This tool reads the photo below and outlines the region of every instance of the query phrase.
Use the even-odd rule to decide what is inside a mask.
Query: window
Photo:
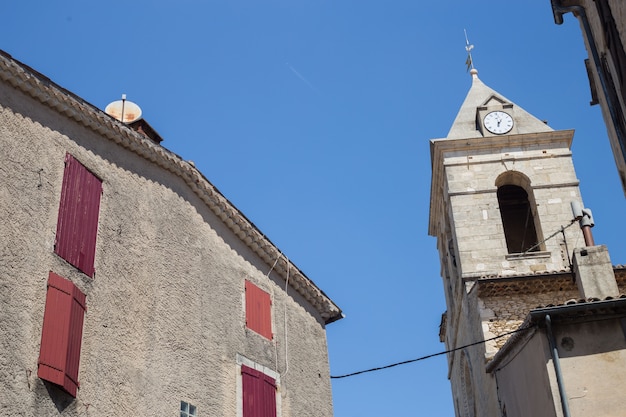
[[[277,417],[276,396],[276,380],[268,375],[262,372],[245,365],[241,365],[243,402],[243,417]]]
[[[601,24],[604,34],[604,41],[614,65],[621,90],[622,97],[626,97],[626,52],[622,43],[618,27],[614,15],[615,12],[611,11],[610,1],[606,0],[600,0],[595,2]],[[617,100],[613,103],[619,103]]]
[[[94,262],[100,200],[102,189],[102,181],[89,171],[70,154],[66,154],[65,163],[65,168],[60,200],[55,247],[55,253],[89,276],[93,277],[94,271]]]
[[[271,340],[273,336],[271,324],[271,299],[269,294],[247,280],[245,283],[245,291],[246,325],[247,327],[257,333]]]
[[[509,171],[499,177],[496,182],[498,202],[507,245],[508,253],[522,253],[528,251],[541,251],[541,245],[538,245],[539,239],[537,218],[536,217],[536,206],[528,178],[519,173]]]
[[[75,397],[78,386],[78,375],[84,314],[86,310],[86,296],[70,281],[50,271],[49,275],[42,330],[41,344],[38,365],[38,377],[59,386],[69,394]]]
[[[197,407],[189,403],[182,401],[181,400],[180,411],[180,417],[196,417],[197,415]]]

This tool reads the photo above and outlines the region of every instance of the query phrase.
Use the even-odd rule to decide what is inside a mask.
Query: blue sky
[[[445,308],[434,238],[427,236],[430,184],[429,139],[445,137],[472,82],[465,68],[465,28],[474,47],[473,58],[482,81],[556,129],[576,129],[573,153],[585,205],[594,211],[596,244],[607,244],[614,264],[625,263],[622,216],[626,208],[599,108],[589,106],[590,94],[583,61],[586,57],[578,24],[570,14],[562,27],[554,24],[549,0],[527,2],[465,1],[247,0],[111,1],[107,2],[22,0],[5,3],[0,35],[0,48],[101,109],[124,94],[142,108],[144,117],[164,138],[163,146],[188,159],[344,310],[346,318],[327,327],[331,374],[337,375],[429,355],[445,348],[438,340],[438,325]],[[332,382],[336,417],[425,416],[453,416],[453,410],[444,356]]]

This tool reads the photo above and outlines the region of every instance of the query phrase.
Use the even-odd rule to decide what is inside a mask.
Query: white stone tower
[[[585,246],[583,232],[573,220],[571,202],[582,202],[570,151],[573,135],[573,130],[556,131],[503,96],[482,83],[476,70],[471,69],[472,86],[446,138],[431,140],[432,179],[430,207],[429,234],[436,237],[446,298],[447,310],[443,317],[440,337],[453,352],[448,355],[449,371],[457,416],[501,416],[502,411],[498,402],[497,382],[488,369],[490,361],[506,341],[507,337],[480,343],[518,328],[530,310],[539,306],[560,303],[580,295],[572,279],[571,254],[575,247]]]

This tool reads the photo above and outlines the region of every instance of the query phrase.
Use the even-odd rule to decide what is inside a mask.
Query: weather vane
[[[471,52],[475,45],[471,45],[469,42],[466,30],[464,29],[466,44],[465,48],[468,54],[466,61],[466,70],[469,71],[470,69],[474,69],[473,61],[472,57]]]

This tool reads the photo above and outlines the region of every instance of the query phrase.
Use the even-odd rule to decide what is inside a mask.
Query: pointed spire
[[[483,134],[477,126],[478,108],[485,108],[494,104],[506,104],[511,107],[509,111],[515,120],[515,133],[524,133],[552,131],[552,129],[544,123],[524,110],[502,95],[484,84],[478,77],[478,70],[472,68],[470,72],[472,79],[472,84],[447,136],[448,139],[475,138],[482,138]]]
[[[518,134],[550,131],[554,130],[494,90],[484,84],[478,77],[478,71],[474,66],[472,52],[474,45],[470,43],[465,28],[465,49],[467,53],[466,66],[472,77],[472,85],[447,135],[447,139],[460,139],[483,138],[484,134],[480,127],[481,120],[489,110],[503,109],[513,117],[515,121],[515,127],[509,134]]]

